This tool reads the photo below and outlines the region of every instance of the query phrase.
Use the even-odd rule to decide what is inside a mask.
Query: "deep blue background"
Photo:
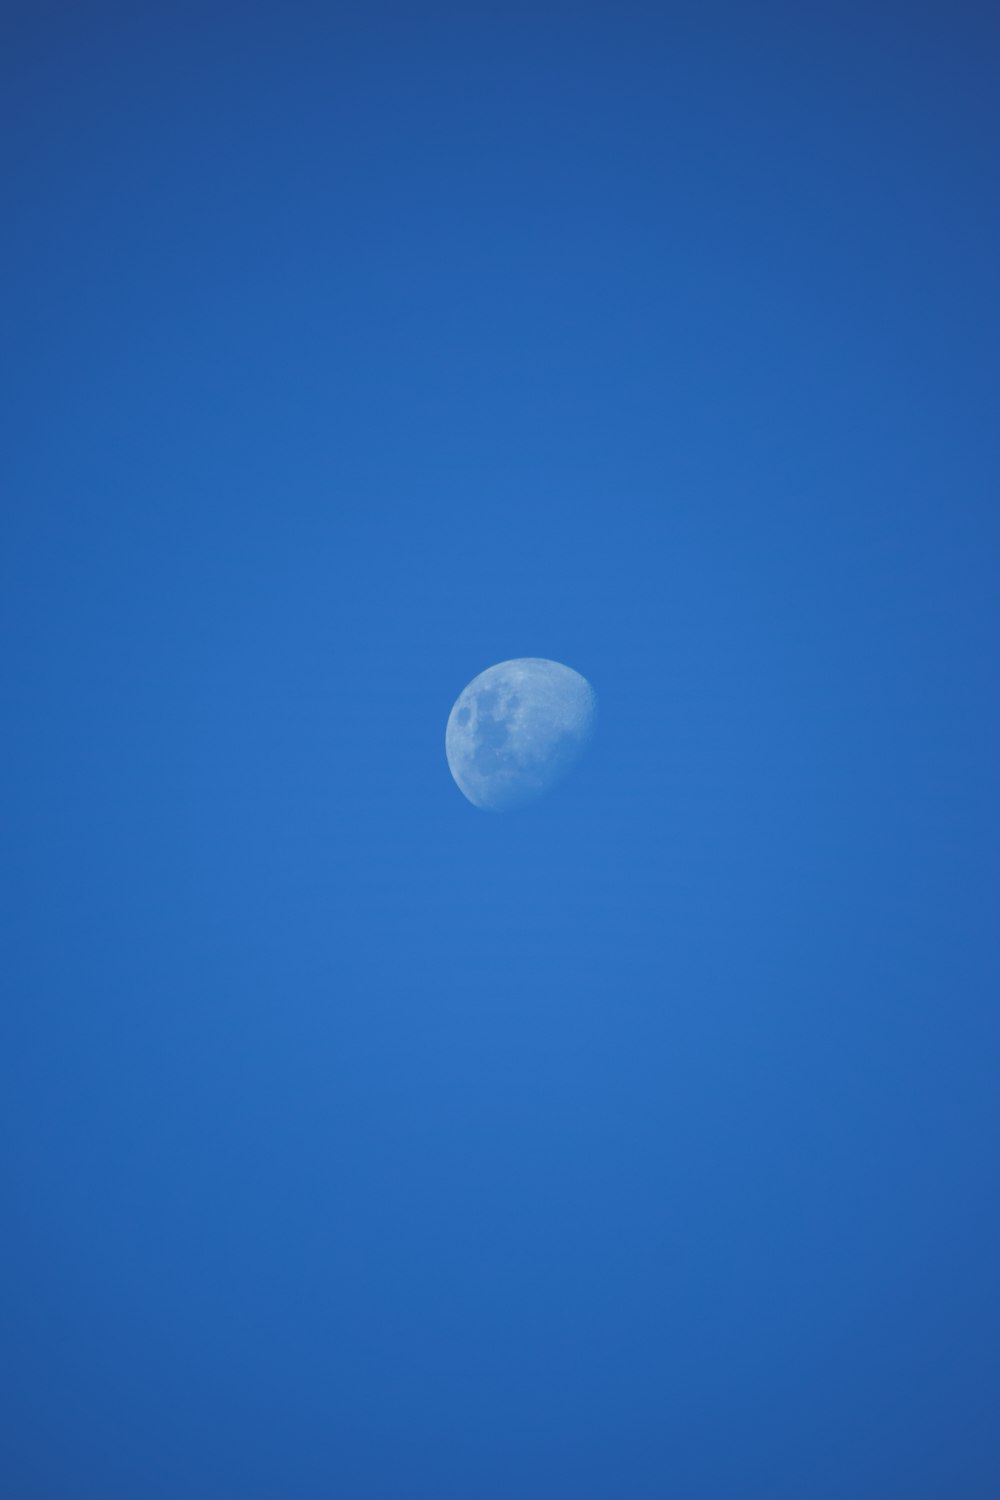
[[[71,6],[6,4],[0,36],[4,231],[3,661],[2,1356],[0,1491],[14,1500],[491,1500],[994,1499],[1000,1491],[998,784],[1000,241],[997,23],[986,6],[379,6]],[[449,778],[442,743],[450,704],[477,671],[517,654],[555,657],[587,675],[600,695],[600,732],[576,776],[536,808],[499,818],[470,807]]]

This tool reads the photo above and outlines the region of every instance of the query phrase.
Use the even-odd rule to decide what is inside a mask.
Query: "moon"
[[[541,658],[519,658],[493,665],[474,678],[460,694],[449,715],[446,732],[446,754],[452,776],[467,799],[482,810],[507,811],[535,800],[558,782],[577,761],[593,731],[596,714],[596,694],[587,679],[564,664]]]

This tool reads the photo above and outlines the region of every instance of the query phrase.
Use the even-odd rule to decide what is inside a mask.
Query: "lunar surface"
[[[446,731],[446,752],[450,770],[460,790],[477,808],[501,812],[527,804],[551,788],[574,765],[591,735],[596,713],[596,696],[588,681],[574,670],[545,658],[520,658],[494,665],[471,680],[451,709]]]

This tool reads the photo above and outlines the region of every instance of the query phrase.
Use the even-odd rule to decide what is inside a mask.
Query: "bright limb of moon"
[[[506,811],[532,801],[553,786],[575,763],[592,733],[596,715],[596,696],[587,679],[567,666],[542,658],[520,658],[493,665],[473,679],[458,697],[449,715],[446,732],[446,753],[451,774],[464,795],[480,809]]]

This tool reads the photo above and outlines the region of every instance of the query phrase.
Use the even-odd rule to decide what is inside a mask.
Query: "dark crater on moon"
[[[510,735],[506,722],[495,717],[493,711],[497,704],[498,696],[494,690],[487,690],[477,696],[477,721],[475,735],[475,749],[473,758],[477,769],[482,775],[489,775],[499,770],[507,758],[502,750]]]

